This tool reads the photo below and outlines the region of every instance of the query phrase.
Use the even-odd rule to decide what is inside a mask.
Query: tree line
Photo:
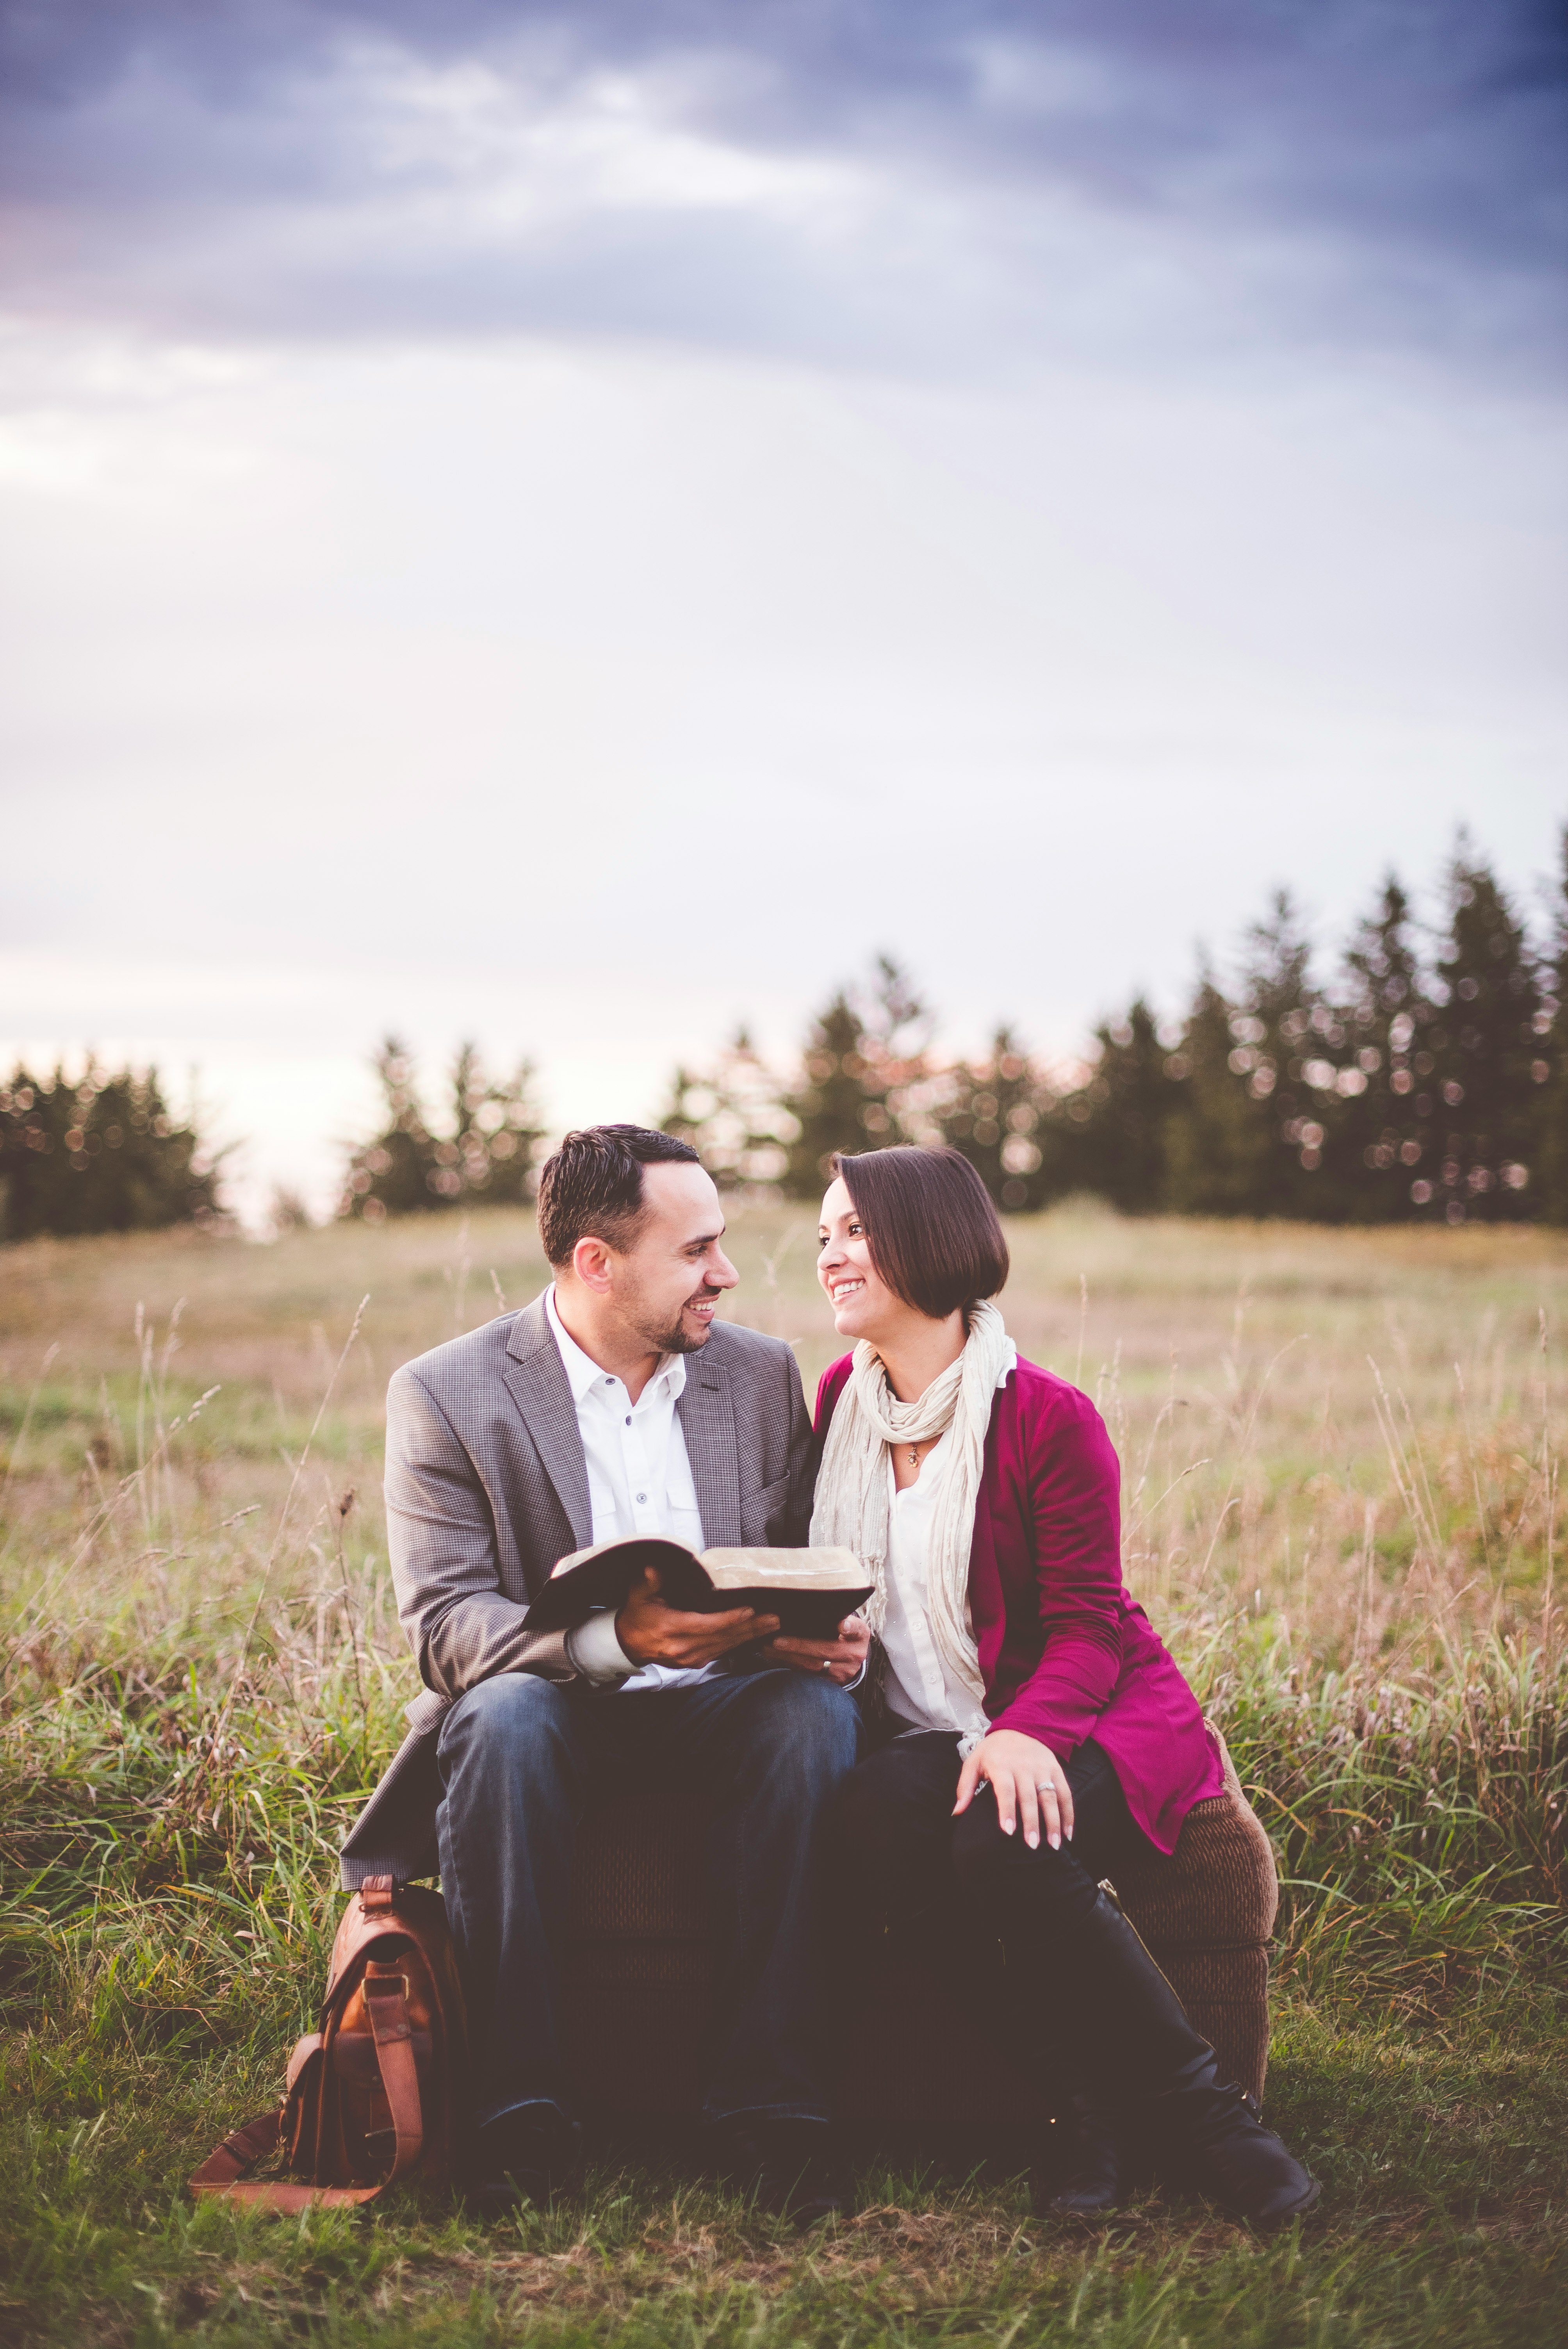
[[[1183,1012],[1165,1020],[1140,996],[1099,1026],[1086,1063],[1064,1073],[1039,1063],[1005,1027],[975,1061],[933,1058],[930,1018],[902,972],[886,959],[865,991],[841,990],[813,1020],[799,1066],[780,1077],[742,1035],[704,1071],[677,1071],[665,1126],[696,1144],[721,1184],[817,1198],[832,1153],[903,1143],[951,1144],[973,1161],[1002,1208],[1026,1212],[1077,1193],[1097,1194],[1121,1211],[1358,1223],[1568,1219],[1568,838],[1544,936],[1536,936],[1486,860],[1461,836],[1444,877],[1442,913],[1434,933],[1418,923],[1407,889],[1390,874],[1322,978],[1296,909],[1283,892],[1247,932],[1229,986],[1204,959]]]
[[[70,1080],[58,1065],[47,1078],[19,1064],[0,1086],[0,1238],[15,1241],[41,1234],[68,1235],[155,1228],[221,1218],[221,1154],[206,1147],[194,1116],[181,1121],[169,1108],[155,1070],[107,1071],[89,1060],[81,1077]]]
[[[1184,1010],[1163,1018],[1140,996],[1099,1025],[1085,1061],[1065,1071],[1041,1061],[1004,1025],[980,1057],[955,1060],[934,1049],[934,1018],[904,971],[884,957],[862,987],[840,988],[812,1019],[799,1059],[778,1068],[741,1031],[706,1068],[676,1070],[662,1124],[692,1143],[726,1191],[814,1201],[833,1154],[901,1143],[952,1144],[970,1159],[1004,1210],[1026,1213],[1074,1194],[1096,1194],[1126,1214],[1171,1213],[1365,1223],[1538,1220],[1568,1225],[1568,833],[1552,903],[1536,927],[1462,834],[1444,874],[1439,921],[1423,926],[1398,878],[1387,875],[1325,974],[1290,896],[1281,893],[1245,934],[1229,982],[1202,959]],[[195,1127],[168,1112],[154,1071],[106,1073],[90,1065],[81,1080],[39,1079],[19,1066],[0,1091],[0,1235],[141,1228],[221,1215],[221,1164]],[[375,1057],[385,1103],[378,1133],[349,1153],[337,1213],[363,1219],[531,1200],[547,1137],[531,1062],[493,1080],[466,1043],[450,1069],[445,1117],[426,1112],[408,1047],[394,1036]]]
[[[1568,1218],[1568,835],[1545,934],[1536,936],[1489,864],[1461,835],[1445,874],[1438,925],[1422,925],[1400,880],[1387,875],[1326,975],[1289,895],[1281,893],[1244,935],[1230,984],[1203,960],[1183,1012],[1163,1019],[1140,996],[1099,1026],[1086,1061],[1066,1072],[1044,1063],[1005,1025],[979,1058],[954,1060],[934,1050],[934,1019],[904,971],[884,957],[862,988],[841,988],[812,1019],[799,1060],[779,1068],[742,1031],[703,1069],[676,1069],[661,1123],[694,1145],[726,1191],[815,1201],[834,1153],[903,1143],[953,1145],[972,1161],[1003,1209],[1024,1213],[1075,1194],[1096,1194],[1126,1214],[1175,1213],[1368,1223]],[[484,1092],[469,1047],[458,1055],[451,1129],[438,1141],[418,1111],[403,1048],[388,1043],[379,1062],[389,1111],[385,1131],[354,1158],[343,1211],[368,1216],[531,1194],[543,1137],[526,1064],[511,1085]],[[480,1100],[506,1154],[500,1166],[473,1133]]]

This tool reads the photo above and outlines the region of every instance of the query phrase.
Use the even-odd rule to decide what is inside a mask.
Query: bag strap
[[[388,2176],[376,2186],[346,2188],[243,2179],[242,2173],[275,2150],[281,2136],[282,2108],[255,2116],[230,2135],[192,2175],[188,2183],[192,2195],[226,2195],[238,2201],[285,2212],[367,2203],[416,2168],[423,2149],[424,2127],[404,1978],[397,1964],[370,1964],[365,1969],[364,1995],[396,2137],[396,2157]]]
[[[215,2148],[187,2182],[193,2196],[226,2196],[237,2201],[287,2213],[322,2205],[360,2204],[373,2199],[382,2188],[315,2188],[293,2182],[244,2180],[240,2173],[275,2150],[281,2133],[281,2110],[274,2109],[250,2119]]]
[[[398,1964],[369,1961],[363,1976],[363,1996],[377,2049],[381,2076],[396,2134],[396,2158],[384,2186],[398,2180],[417,2165],[423,2148],[424,2125],[407,2001],[407,1984]]]

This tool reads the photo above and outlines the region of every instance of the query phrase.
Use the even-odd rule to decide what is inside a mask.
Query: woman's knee
[[[1036,1919],[1070,1916],[1091,1902],[1098,1888],[1066,1844],[1055,1851],[1043,1841],[1032,1850],[1025,1842],[1020,1826],[1009,1836],[1001,1827],[990,1791],[982,1788],[969,1809],[954,1820],[951,1834],[952,1864],[962,1894],[988,1911],[1006,1907],[1022,1898]]]
[[[1011,1848],[1012,1839],[1004,1835],[997,1819],[995,1801],[987,1785],[981,1785],[968,1808],[952,1821],[950,1834],[951,1855],[954,1874],[961,1887],[978,1894],[1002,1879],[1010,1865],[1016,1867],[1016,1856]]]
[[[836,1789],[828,1817],[829,1842],[837,1876],[847,1899],[887,1910],[912,1911],[952,1891],[947,1868],[946,1816],[951,1795],[912,1781],[910,1773],[890,1764],[887,1748],[853,1769]]]
[[[896,1776],[885,1768],[883,1754],[873,1754],[849,1772],[835,1790],[831,1816],[836,1832],[848,1843],[872,1850],[882,1845],[909,1807]]]

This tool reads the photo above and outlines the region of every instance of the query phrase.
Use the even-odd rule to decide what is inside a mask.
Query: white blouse
[[[937,1495],[951,1454],[951,1433],[944,1433],[924,1459],[914,1483],[898,1491],[891,1453],[886,1463],[891,1501],[884,1618],[880,1637],[887,1658],[886,1700],[890,1711],[911,1731],[941,1731],[966,1737],[983,1736],[990,1726],[981,1707],[967,1687],[944,1670],[931,1630],[928,1602],[929,1535]],[[1011,1371],[1011,1364],[998,1381],[999,1390]]]
[[[928,1562],[931,1517],[951,1446],[945,1433],[924,1460],[916,1481],[901,1492],[896,1489],[891,1455],[886,1465],[890,1489],[890,1517],[884,1615],[881,1635],[887,1660],[886,1699],[889,1710],[910,1731],[943,1731],[965,1736],[984,1730],[984,1718],[970,1691],[946,1672],[933,1639],[928,1610]]]

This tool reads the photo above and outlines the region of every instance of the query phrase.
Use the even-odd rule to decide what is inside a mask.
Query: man
[[[529,1606],[562,1555],[620,1534],[670,1535],[692,1546],[800,1546],[808,1535],[813,1474],[811,1434],[794,1355],[784,1343],[715,1319],[720,1296],[736,1284],[717,1189],[687,1144],[633,1125],[572,1133],[542,1172],[538,1216],[554,1284],[529,1307],[431,1350],[397,1371],[389,1389],[386,1495],[394,1584],[427,1692],[408,1711],[413,1730],[344,1847],[345,1883],[439,1870],[469,2001],[477,2147],[475,2199],[490,2209],[547,2195],[572,2172],[577,2131],[562,2036],[559,1971],[577,1819],[593,1789],[659,1778],[678,1800],[696,1785],[707,1820],[719,2003],[704,2104],[726,2168],[769,2205],[809,2219],[836,2206],[823,2161],[826,2104],[814,2017],[818,1818],[858,1746],[850,1685],[861,1672],[869,1640],[856,1619],[830,1643],[778,1639],[779,1621],[744,1609],[690,1615],[664,1605],[653,1573],[620,1611],[563,1634],[530,1630]]]

